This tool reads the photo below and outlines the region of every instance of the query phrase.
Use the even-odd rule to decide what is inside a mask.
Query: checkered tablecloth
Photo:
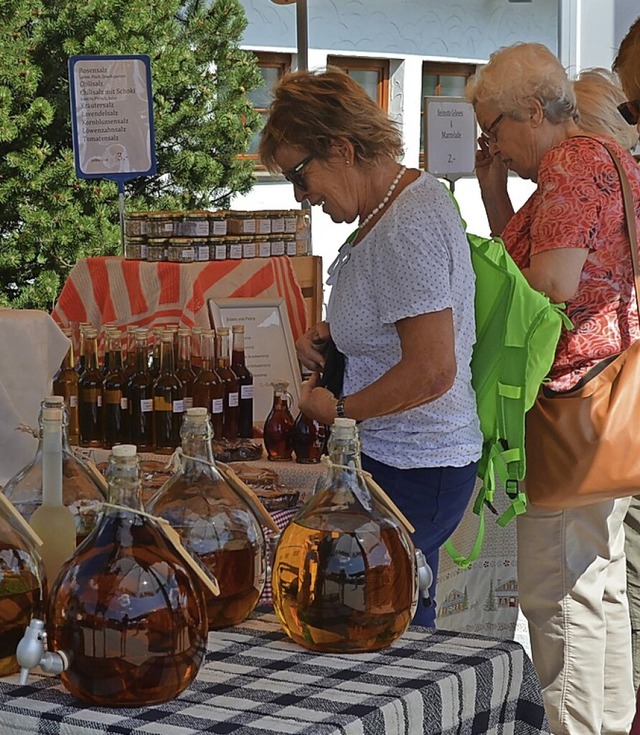
[[[192,735],[199,732],[242,735],[374,735],[481,735],[549,733],[536,674],[521,646],[515,642],[412,628],[386,651],[368,654],[331,655],[311,654],[288,640],[273,614],[264,612],[236,627],[210,634],[207,657],[195,682],[179,698],[163,705],[132,709],[87,708],[67,693],[57,678],[32,675],[27,686],[18,686],[16,676],[0,680],[0,734],[45,733],[49,735],[95,735],[101,733],[148,735]]]

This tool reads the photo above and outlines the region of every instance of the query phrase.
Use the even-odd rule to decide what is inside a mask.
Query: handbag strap
[[[623,165],[615,151],[603,140],[594,136],[585,135],[584,137],[593,137],[605,147],[613,161],[619,176],[622,192],[625,217],[629,240],[629,244],[634,276],[635,293],[638,318],[640,321],[640,268],[638,260],[638,247],[636,219],[631,188],[629,180]]]

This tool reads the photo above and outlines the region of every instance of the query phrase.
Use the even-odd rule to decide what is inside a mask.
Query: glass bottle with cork
[[[414,549],[409,534],[413,529],[392,502],[361,468],[359,439],[355,420],[336,418],[330,437],[330,466],[324,482],[319,484],[314,494],[283,532],[275,552],[272,582],[275,610],[287,634],[297,643],[313,651],[341,653],[373,651],[386,648],[404,633],[412,619],[418,601],[418,564],[421,554]]]
[[[68,437],[70,444],[78,445],[78,383],[79,379],[75,363],[73,339],[73,331],[69,328],[64,328],[62,331],[70,341],[70,345],[61,365],[60,369],[53,380],[53,394],[63,397],[67,408],[68,422]]]
[[[238,433],[239,438],[253,438],[253,400],[254,396],[253,375],[246,366],[245,349],[245,325],[232,325],[232,352],[231,367],[237,378],[239,390]]]
[[[61,439],[62,459],[62,484],[63,502],[70,510],[74,518],[76,530],[76,545],[82,542],[94,527],[104,498],[104,482],[98,472],[90,470],[88,466],[74,454],[67,437],[67,414],[64,399],[60,396],[50,396],[42,401],[39,419],[39,441],[33,460],[7,481],[2,491],[26,521],[30,520],[33,514],[43,501],[44,428],[43,423],[44,410],[53,408],[62,409],[63,414]]]
[[[103,402],[102,410],[103,430],[103,447],[111,449],[115,444],[128,443],[128,402],[127,389],[122,362],[122,351],[121,347],[122,331],[114,330],[109,332],[109,371],[104,378],[102,386]]]
[[[93,328],[86,328],[84,332],[84,350],[85,368],[79,378],[78,389],[78,411],[79,443],[80,447],[102,447],[102,385],[103,377],[99,368],[98,359],[97,330]]]
[[[148,340],[148,330],[140,327],[135,334],[135,358],[136,366],[128,381],[126,390],[127,394],[129,440],[137,446],[139,452],[148,452],[153,450],[153,381],[149,371],[148,360],[149,351]]]
[[[225,389],[224,384],[215,370],[215,334],[213,330],[204,330],[201,335],[202,369],[197,375],[193,385],[193,407],[204,407],[210,412],[215,441],[223,437],[223,417]]]
[[[108,503],[94,532],[63,567],[51,589],[48,606],[47,629],[52,655],[63,658],[61,681],[75,697],[91,705],[110,707],[146,707],[173,699],[193,681],[205,656],[208,629],[202,582],[206,576],[169,534],[170,528],[143,512],[140,497],[141,488],[140,471],[135,445],[117,445],[111,452],[107,474],[109,484]]]
[[[220,596],[206,595],[210,630],[236,625],[244,620],[253,610],[258,602],[265,583],[265,540],[256,512],[221,473],[215,463],[212,445],[213,432],[207,408],[197,407],[186,411],[181,433],[182,441],[179,469],[163,486],[147,504],[148,512],[165,518],[178,531],[184,544],[212,573],[219,583]],[[267,510],[261,508],[263,518]]]
[[[180,430],[184,409],[184,389],[175,372],[174,365],[174,341],[172,332],[168,330],[163,330],[160,336],[160,364],[159,373],[153,384],[153,424],[154,428],[153,439],[156,452],[162,454],[171,454],[180,443]]]
[[[230,348],[230,332],[228,327],[218,327],[216,335],[216,372],[225,384],[225,391],[223,409],[223,438],[234,442],[238,437],[239,419],[239,391],[238,380],[230,365],[231,361]]]
[[[184,407],[185,411],[193,407],[193,385],[196,375],[191,366],[191,331],[187,328],[180,328],[177,333],[177,342],[178,346],[177,353],[177,364],[176,373],[184,388]]]

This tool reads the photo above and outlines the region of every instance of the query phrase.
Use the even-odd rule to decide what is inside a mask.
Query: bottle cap
[[[110,453],[115,457],[128,458],[136,456],[137,450],[137,446],[129,444],[114,445]]]
[[[356,420],[349,418],[335,418],[333,424],[333,428],[338,429],[353,429],[356,425]]]
[[[189,418],[192,418],[204,420],[208,415],[208,411],[206,407],[193,407],[188,409],[187,409],[186,413]]]
[[[48,408],[55,408],[59,406],[61,407],[64,403],[64,397],[56,395],[52,395],[46,397],[45,401]]]

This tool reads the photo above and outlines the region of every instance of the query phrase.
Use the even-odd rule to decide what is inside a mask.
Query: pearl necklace
[[[386,194],[382,200],[364,219],[359,222],[359,229],[363,229],[387,204],[402,177],[406,171],[406,167],[402,166],[390,186]]]

